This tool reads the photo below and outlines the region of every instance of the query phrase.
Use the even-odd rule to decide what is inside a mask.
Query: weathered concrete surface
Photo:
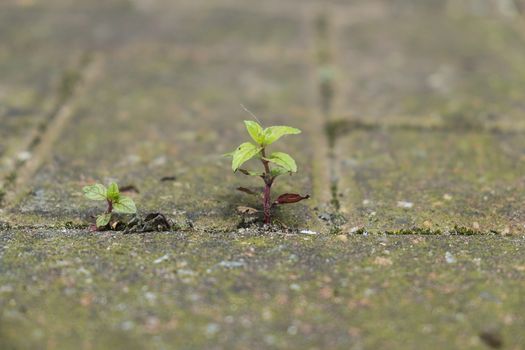
[[[525,193],[524,122],[525,64],[525,27],[522,16],[517,13],[511,15],[493,6],[472,8],[461,2],[373,2],[358,16],[340,14],[332,16],[335,53],[333,63],[337,70],[332,130],[334,137],[336,158],[333,177],[337,183],[341,212],[350,220],[346,228],[363,227],[370,231],[392,231],[416,229],[420,231],[524,232],[525,214],[522,203]]]
[[[473,132],[450,132],[401,130],[369,131],[360,130],[353,132],[338,145],[348,151],[340,150],[340,170],[342,175],[339,200],[342,204],[342,211],[349,217],[348,227],[363,227],[370,231],[393,231],[416,228],[430,232],[497,232],[501,233],[523,232],[525,221],[523,209],[523,199],[525,195],[525,164],[523,156],[525,145],[523,135],[479,133]]]
[[[274,2],[255,5],[224,1],[213,3],[103,1],[80,5],[58,0],[47,3],[13,2],[2,5],[6,14],[4,60],[8,90],[5,106],[18,106],[16,88],[47,92],[39,98],[48,108],[34,101],[20,102],[35,110],[26,117],[8,118],[4,112],[5,149],[2,182],[14,182],[2,220],[21,225],[38,224],[44,225],[85,224],[99,208],[81,198],[79,189],[88,182],[117,180],[121,185],[134,185],[141,193],[133,194],[142,212],[161,211],[203,229],[232,229],[242,220],[234,213],[237,205],[258,206],[257,201],[233,190],[240,185],[257,186],[257,182],[228,172],[228,161],[219,157],[247,138],[241,120],[249,117],[238,105],[243,102],[267,124],[287,123],[304,129],[305,135],[285,139],[282,148],[297,157],[301,172],[277,185],[276,192],[297,191],[314,194],[310,202],[287,207],[278,214],[278,221],[288,226],[326,230],[317,220],[318,215],[339,227],[345,221],[332,213],[337,207],[348,222],[344,229],[366,226],[368,230],[394,231],[415,228],[435,231],[451,231],[455,226],[474,231],[520,232],[524,224],[521,200],[523,193],[523,92],[525,88],[523,56],[524,25],[522,15],[494,5],[479,8],[456,2],[369,1],[344,4],[335,1],[326,9],[311,1],[300,7]],[[85,77],[85,68],[77,62],[82,55],[89,57],[96,69],[92,82],[76,97],[63,101],[60,81],[72,76]],[[57,103],[67,110],[69,123],[53,139],[37,133],[43,120],[53,120],[51,112]],[[32,156],[31,147],[38,149],[39,141],[50,148],[37,157],[44,166],[38,171],[16,172],[17,157]],[[28,57],[27,70],[15,69],[18,56]],[[328,141],[321,127],[325,120],[331,121]],[[398,209],[398,202],[414,203],[410,210]],[[333,144],[333,158],[328,161],[326,144]],[[28,24],[20,32],[9,21]],[[160,182],[164,176],[175,176],[176,181]],[[325,18],[325,33],[318,18]],[[331,107],[322,114],[321,109],[326,103]],[[32,78],[43,86],[29,84]]]
[[[278,212],[277,221],[287,226],[322,229],[312,208],[319,202],[316,195],[324,190],[313,184],[314,168],[323,168],[314,156],[317,145],[325,141],[318,134],[322,124],[316,114],[315,85],[309,81],[309,58],[307,26],[302,12],[276,9],[272,11],[218,2],[214,5],[189,3],[171,4],[145,9],[137,5],[121,6],[120,2],[104,2],[77,7],[60,3],[45,6],[65,15],[74,9],[79,21],[55,24],[57,35],[62,37],[65,26],[78,35],[83,46],[94,51],[100,68],[95,79],[84,94],[70,103],[71,122],[63,131],[46,164],[27,185],[31,192],[21,192],[21,202],[14,201],[11,221],[18,224],[84,222],[98,207],[79,196],[82,185],[96,181],[107,183],[114,178],[122,185],[134,185],[141,193],[134,196],[142,212],[160,211],[170,215],[175,212],[187,217],[195,227],[206,229],[232,229],[241,221],[234,208],[239,205],[259,206],[259,202],[235,191],[236,186],[261,185],[256,181],[231,174],[229,161],[219,155],[230,151],[249,138],[241,120],[251,118],[239,105],[243,103],[255,112],[265,125],[288,124],[305,130],[303,137],[286,137],[276,147],[295,156],[301,173],[277,182],[275,192],[297,192],[315,194],[308,203],[290,206]],[[160,182],[164,176],[175,176],[176,181]],[[114,19],[113,24],[102,19]]]
[[[50,29],[55,26],[54,19],[42,16],[40,12],[35,10],[28,11],[26,7],[9,5],[3,2],[0,7],[0,97],[0,199],[13,181],[20,164],[31,158],[31,149],[41,128],[45,127],[50,115],[67,92],[67,79],[71,77],[68,69],[76,64],[80,53],[73,47],[63,45]]]
[[[525,86],[523,2],[429,0],[293,1],[97,0],[7,0],[0,3],[0,181],[8,185],[0,210],[0,345],[1,349],[38,348],[177,348],[257,349],[261,348],[362,349],[478,349],[487,346],[520,349],[524,346],[525,239],[523,235],[525,182],[523,100]],[[242,102],[267,124],[284,123],[304,129],[302,137],[286,137],[281,148],[297,157],[300,173],[279,183],[275,192],[297,191],[314,194],[311,201],[282,209],[276,219],[283,226],[346,234],[296,234],[297,230],[236,229],[241,220],[235,213],[236,205],[259,205],[233,189],[258,183],[231,173],[228,160],[219,157],[248,138],[241,121],[249,117],[239,106]],[[152,234],[91,233],[85,229],[102,208],[79,194],[85,183],[114,181],[139,189],[133,196],[142,214],[159,210],[178,222],[173,232]],[[408,233],[413,235],[363,235],[370,232]],[[361,234],[345,235],[355,227]],[[469,234],[473,236],[450,236],[445,233]]]
[[[67,349],[72,348],[244,349],[278,348],[283,349],[483,349],[483,337],[502,342],[504,349],[521,349],[525,341],[524,335],[525,237],[353,236],[343,239],[333,235],[288,235],[245,230],[226,234],[147,234],[143,235],[87,234],[83,231],[39,231],[11,231],[2,233],[0,249],[0,346],[4,349],[33,348]]]

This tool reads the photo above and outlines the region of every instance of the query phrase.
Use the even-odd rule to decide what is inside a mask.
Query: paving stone
[[[439,118],[443,124],[455,127],[465,127],[500,126],[507,130],[523,129],[522,114],[525,106],[521,97],[525,89],[523,63],[523,43],[525,39],[525,29],[520,19],[508,18],[492,12],[478,16],[461,8],[447,7],[445,2],[422,2],[419,7],[403,8],[396,2],[387,2],[360,21],[354,20],[349,10],[349,16],[334,19],[340,26],[337,36],[338,63],[340,74],[340,111],[349,116],[380,121],[391,118]]]
[[[34,348],[44,344],[60,349],[82,345],[89,348],[217,348],[221,349],[314,348],[347,349],[371,348],[480,349],[487,337],[500,339],[506,349],[520,349],[525,341],[522,330],[525,326],[523,290],[525,283],[523,276],[525,237],[362,236],[357,234],[343,240],[333,235],[288,235],[243,231],[211,236],[194,233],[130,235],[112,234],[87,234],[83,231],[41,231],[11,231],[0,234],[0,347],[5,348]]]
[[[339,192],[343,213],[350,218],[350,227],[361,226],[370,230],[391,231],[416,228],[432,231],[455,232],[457,228],[465,228],[473,231],[522,232],[525,224],[522,202],[525,194],[525,164],[523,156],[524,140],[523,135],[502,135],[492,134],[413,131],[356,131],[338,143],[338,157],[341,175]]]
[[[2,78],[0,86],[0,192],[4,191],[4,187],[19,163],[25,161],[32,156],[29,149],[39,130],[46,122],[50,114],[56,106],[65,72],[78,56],[75,51],[58,45],[53,34],[49,32],[50,22],[35,13],[26,12],[25,8],[18,6],[1,4],[0,9],[0,74]]]
[[[166,11],[159,24],[152,22],[156,17],[136,13],[130,9],[126,17],[121,8],[117,10],[124,26],[131,26],[135,29],[115,47],[104,49],[102,44],[97,52],[101,59],[99,77],[86,92],[73,103],[71,120],[53,150],[52,157],[28,185],[32,192],[13,210],[15,222],[57,223],[87,218],[100,208],[80,196],[82,185],[95,181],[106,182],[117,180],[122,186],[133,184],[141,193],[134,195],[141,212],[161,211],[168,214],[181,213],[197,226],[207,229],[222,229],[235,227],[241,220],[234,210],[237,205],[259,206],[257,202],[235,191],[236,187],[258,182],[231,174],[229,161],[220,156],[249,138],[242,123],[242,119],[252,119],[240,106],[241,102],[258,115],[265,125],[287,124],[304,129],[304,136],[284,138],[280,148],[296,156],[301,172],[276,184],[275,191],[284,192],[300,191],[305,194],[322,190],[313,188],[314,149],[316,142],[320,142],[314,110],[316,101],[311,99],[314,84],[309,81],[307,44],[301,14],[255,14],[254,9],[246,10],[232,6],[215,11],[212,6],[193,8],[180,7],[178,13]],[[308,203],[285,207],[278,213],[277,220],[286,225],[303,228],[310,227],[323,229],[316,222],[316,215],[312,209],[316,202],[314,198]],[[175,176],[175,181],[160,181],[165,176]],[[245,18],[241,21],[232,21],[238,17]]]
[[[522,201],[524,194],[524,145],[523,113],[525,108],[521,97],[525,91],[523,68],[523,29],[515,20],[490,11],[478,17],[462,8],[427,2],[414,6],[397,7],[393,4],[381,3],[381,11],[370,12],[368,19],[357,21],[337,19],[340,25],[336,35],[339,51],[335,61],[340,73],[339,94],[335,103],[333,130],[336,158],[333,177],[337,183],[341,212],[350,220],[345,229],[364,227],[368,230],[422,232],[456,232],[460,231],[509,233],[523,231],[525,222]]]

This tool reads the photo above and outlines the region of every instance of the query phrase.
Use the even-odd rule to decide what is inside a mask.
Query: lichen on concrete
[[[367,347],[400,349],[412,342],[433,350],[449,346],[472,349],[481,347],[480,333],[494,327],[508,348],[518,348],[524,341],[521,330],[525,325],[521,310],[524,306],[520,291],[524,288],[523,271],[524,238],[405,236],[337,236],[273,233],[243,229],[225,234],[193,233],[158,233],[139,235],[87,234],[83,231],[65,230],[58,234],[52,230],[2,232],[0,288],[1,300],[0,329],[3,348],[32,347],[48,344],[55,348],[68,348],[79,342],[93,348],[120,347],[142,348],[153,344],[157,347],[290,348],[309,346],[343,349],[362,346]]]

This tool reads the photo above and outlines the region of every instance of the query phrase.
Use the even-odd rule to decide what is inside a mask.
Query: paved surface
[[[452,1],[377,0],[357,1],[237,1],[97,0],[86,2],[67,0],[10,0],[0,3],[0,169],[0,348],[138,347],[174,348],[478,348],[485,346],[519,349],[525,346],[520,330],[525,328],[524,271],[525,118],[525,2],[508,0]],[[297,159],[300,172],[277,183],[276,192],[296,191],[313,195],[310,200],[282,208],[276,215],[278,227],[269,232],[254,228],[240,229],[245,220],[234,211],[238,205],[260,205],[234,188],[258,183],[230,172],[228,161],[220,156],[248,138],[241,122],[249,117],[239,104],[247,105],[266,125],[286,124],[303,129],[303,135],[286,137],[280,147]],[[132,193],[141,214],[163,212],[176,223],[173,232],[132,235],[87,232],[87,227],[101,208],[81,197],[81,187],[95,181],[135,186],[139,193]],[[296,233],[310,229],[318,235]]]
[[[14,231],[1,235],[4,246],[2,253],[0,346],[4,349],[70,348],[104,349],[108,348],[239,349],[279,348],[284,349],[483,349],[481,337],[488,336],[503,343],[505,349],[520,349],[525,341],[523,333],[524,239],[484,236],[443,238],[439,236],[351,236],[345,239],[331,235],[289,235],[243,231],[236,233],[205,235],[180,233],[132,235],[110,234],[88,235],[82,231],[58,232],[42,230],[37,233]]]

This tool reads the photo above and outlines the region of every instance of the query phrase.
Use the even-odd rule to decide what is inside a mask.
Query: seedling
[[[133,214],[137,212],[136,206],[133,200],[129,197],[121,195],[117,183],[111,183],[107,188],[101,184],[96,184],[89,186],[85,186],[83,189],[84,196],[90,200],[103,201],[107,201],[107,208],[105,212],[97,216],[96,221],[96,228],[99,229],[106,227],[110,223],[113,212],[127,214]]]
[[[308,198],[308,195],[302,196],[298,194],[286,193],[278,196],[273,202],[271,198],[271,190],[276,178],[282,175],[296,173],[297,167],[295,160],[288,154],[281,152],[274,152],[268,155],[267,147],[275,142],[283,136],[287,135],[300,134],[301,130],[287,126],[273,126],[264,129],[258,122],[252,121],[244,121],[247,130],[251,137],[255,143],[247,142],[243,143],[234,151],[228,154],[232,159],[232,170],[248,176],[254,176],[262,178],[264,182],[264,189],[262,193],[263,203],[264,223],[271,224],[271,209],[275,206],[285,204],[295,203]],[[252,171],[240,167],[252,158],[259,159],[263,167],[263,172]],[[254,196],[259,194],[247,188],[239,187],[238,190]]]

